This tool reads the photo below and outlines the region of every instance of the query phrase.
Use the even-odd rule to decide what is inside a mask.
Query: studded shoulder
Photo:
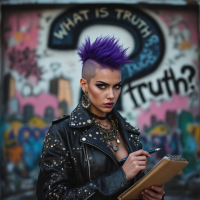
[[[52,123],[52,125],[62,121],[70,117],[70,115],[63,115],[63,116],[53,120]]]
[[[133,132],[137,134],[141,134],[139,132],[139,128],[137,127],[135,127],[131,125],[129,124],[131,123],[125,122],[126,128],[127,130]]]

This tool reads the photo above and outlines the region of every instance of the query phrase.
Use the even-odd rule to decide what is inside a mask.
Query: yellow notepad
[[[157,163],[149,172],[138,181],[129,188],[119,196],[118,197],[119,200],[130,200],[141,199],[140,192],[141,192],[145,189],[150,189],[151,185],[159,186],[163,185],[173,177],[180,171],[189,164],[185,159],[171,156],[164,156],[162,160]]]

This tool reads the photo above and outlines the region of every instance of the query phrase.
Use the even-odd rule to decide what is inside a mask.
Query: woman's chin
[[[99,111],[103,113],[107,113],[111,112],[114,106],[110,107],[100,106],[94,106],[96,111],[97,111],[98,114],[99,112]],[[95,112],[92,108],[92,111],[90,108],[90,111],[95,113]]]
[[[102,111],[103,112],[108,113],[112,111],[113,107],[105,107],[107,108],[103,108]]]

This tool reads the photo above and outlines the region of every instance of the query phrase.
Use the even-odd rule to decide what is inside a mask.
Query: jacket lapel
[[[119,112],[114,109],[112,111],[112,115],[116,117],[118,120],[118,127],[119,131],[124,141],[128,148],[129,152],[130,153],[131,153],[138,150],[140,145],[139,140],[140,142],[139,137],[140,133],[138,132],[139,128],[131,126],[130,124],[126,122],[122,116],[121,116]]]
[[[115,156],[108,145],[107,144],[103,138],[100,134],[99,130],[95,127],[97,126],[92,126],[91,130],[90,128],[86,133],[84,133],[80,139],[80,143],[81,142],[88,144],[97,148],[111,157],[116,164],[117,164],[117,161]]]
[[[116,164],[117,164],[117,161],[115,156],[111,150],[107,145],[103,138],[100,134],[99,130],[97,129],[88,113],[81,105],[80,103],[72,112],[70,118],[69,122],[69,126],[72,128],[89,128],[85,133],[84,131],[82,135],[81,133],[80,142],[88,144],[97,148],[111,157]]]
[[[85,133],[84,131],[82,135],[81,133],[80,142],[82,142],[88,144],[97,148],[111,157],[117,165],[117,161],[115,156],[112,151],[103,138],[100,134],[99,130],[97,129],[88,113],[81,105],[82,104],[78,104],[78,105],[72,112],[70,116],[69,125],[72,128],[82,128],[86,127],[89,128]],[[114,109],[111,112],[112,116],[118,120],[118,129],[124,141],[128,148],[129,153],[133,152],[137,150],[138,150],[139,133],[137,127],[133,127],[125,121],[123,117],[119,114],[119,112]]]

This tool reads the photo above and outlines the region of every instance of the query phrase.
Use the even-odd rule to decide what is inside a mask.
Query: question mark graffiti
[[[184,75],[185,71],[189,71],[189,75],[188,79],[190,83],[191,83],[195,75],[195,70],[192,66],[186,65],[187,66],[183,66],[183,69],[182,67],[181,71]],[[191,89],[194,90],[194,85],[191,85]]]
[[[59,63],[54,62],[50,64],[50,67],[53,72],[56,72],[61,66],[61,64]]]

